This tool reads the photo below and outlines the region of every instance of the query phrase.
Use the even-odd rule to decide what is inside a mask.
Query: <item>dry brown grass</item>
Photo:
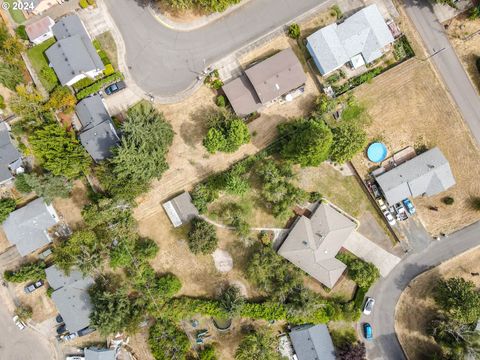
[[[401,296],[396,308],[396,320],[395,329],[400,342],[408,357],[415,360],[431,359],[433,353],[438,352],[439,348],[435,343],[432,337],[427,335],[427,328],[429,323],[434,317],[437,309],[434,302],[432,295],[434,287],[438,280],[442,278],[461,277],[474,282],[478,288],[480,285],[480,277],[471,275],[472,272],[480,272],[480,263],[478,259],[480,255],[480,248],[475,248],[448,261],[435,268],[424,273],[415,278],[406,289]]]
[[[468,20],[466,14],[459,16],[451,21],[447,32],[451,42],[461,62],[477,91],[480,91],[480,73],[475,64],[476,59],[480,57],[480,33],[476,33],[480,30],[480,19],[473,20]]]
[[[16,298],[21,304],[26,305],[31,307],[33,311],[32,320],[37,323],[40,323],[55,316],[58,312],[54,304],[50,298],[46,294],[46,285],[32,293],[28,294],[24,293],[24,286],[28,284],[28,282],[20,284],[10,284],[10,286],[13,286],[13,290]]]
[[[89,201],[87,194],[87,189],[85,184],[82,181],[78,180],[74,182],[74,186],[71,194],[69,198],[65,199],[58,198],[54,200],[53,205],[59,215],[69,226],[75,229],[83,225],[83,219],[81,213],[82,209]]]
[[[480,219],[480,213],[471,209],[469,201],[471,197],[480,194],[480,184],[477,180],[480,175],[480,155],[460,115],[428,63],[413,59],[379,76],[370,84],[364,84],[354,91],[357,98],[366,105],[373,120],[367,131],[370,139],[382,139],[391,153],[407,147],[422,143],[430,147],[438,146],[449,161],[457,184],[446,192],[433,197],[415,199],[418,215],[430,233],[435,234],[442,232],[448,233]],[[367,161],[363,153],[354,158],[355,165],[365,175],[374,164]],[[449,207],[440,201],[445,195],[455,198],[455,203]],[[428,210],[428,206],[437,206],[440,210],[436,212]]]

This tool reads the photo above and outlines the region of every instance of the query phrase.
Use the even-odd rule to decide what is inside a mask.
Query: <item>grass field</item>
[[[99,35],[95,38],[100,44],[102,49],[104,50],[111,62],[111,63],[115,69],[118,69],[118,60],[116,44],[110,32],[106,32]]]
[[[480,280],[478,276],[472,276],[471,272],[480,272],[480,263],[478,259],[480,255],[480,248],[476,248],[454,258],[444,263],[439,266],[420,275],[413,280],[401,296],[396,308],[395,321],[395,329],[400,342],[408,357],[408,358],[417,360],[432,359],[432,354],[439,353],[439,348],[431,337],[427,335],[427,328],[430,321],[434,318],[437,309],[432,297],[433,289],[437,281],[442,278],[461,277],[474,282],[478,288],[480,285]]]
[[[26,19],[22,11],[17,9],[13,9],[13,3],[17,1],[18,0],[4,0],[4,2],[9,4],[9,12],[14,21],[18,24],[22,24]]]
[[[30,60],[35,71],[39,77],[43,85],[47,91],[51,91],[58,84],[58,80],[55,82],[48,79],[42,76],[41,71],[43,67],[48,67],[49,63],[44,53],[54,42],[55,44],[55,39],[51,38],[42,43],[31,48],[26,52]]]

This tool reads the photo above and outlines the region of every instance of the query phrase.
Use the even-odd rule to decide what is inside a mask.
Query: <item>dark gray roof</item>
[[[327,327],[324,323],[317,325],[304,325],[293,328],[290,333],[290,338],[298,359],[299,360],[336,360],[334,346]]]
[[[435,147],[396,167],[391,170],[376,177],[376,179],[388,203],[392,205],[410,197],[415,197],[424,195],[429,196],[435,195],[455,185],[455,180],[451,171],[448,161],[438,147]]]
[[[45,53],[57,75],[62,85],[64,85],[70,81],[76,76],[94,70],[102,70],[105,68],[100,58],[92,44],[89,36],[80,19],[77,15],[69,15],[59,20],[52,28],[53,33],[58,41],[48,49]]]
[[[262,105],[257,95],[253,86],[249,80],[246,75],[242,75],[237,78],[224,85],[222,88],[236,114],[243,117],[248,115],[258,110]]]
[[[89,295],[88,290],[94,283],[93,277],[84,276],[77,270],[73,270],[68,276],[54,265],[46,269],[47,281],[51,287],[55,289],[51,297],[63,319],[65,323],[67,330],[72,333],[76,332],[88,326],[90,322],[89,318],[92,308]]]
[[[51,205],[46,205],[42,198],[38,198],[19,209],[12,212],[3,224],[4,231],[10,243],[16,245],[17,249],[22,256],[26,255],[52,242],[48,234],[48,230],[58,222],[58,217],[55,211]]]
[[[288,48],[249,68],[245,72],[253,86],[262,104],[264,104],[301,86],[306,83],[306,76],[302,66],[297,57],[291,48]]]
[[[356,225],[353,221],[326,202],[322,202],[317,208],[310,218],[303,216],[299,217],[279,249],[278,253],[327,287],[332,288],[344,272],[346,265],[339,261],[335,257],[345,242],[355,229]]]
[[[15,147],[12,143],[9,130],[5,122],[1,122],[0,125],[0,183],[12,178],[11,170],[8,166],[21,158],[21,154]]]
[[[195,206],[193,205],[191,196],[188,192],[184,192],[171,200],[163,204],[163,206],[174,227],[177,227],[191,220],[199,215],[199,213]]]
[[[84,354],[85,360],[115,360],[116,358],[116,350],[114,349],[105,349],[89,348],[85,348],[84,350]]]
[[[82,144],[93,159],[98,162],[103,160],[111,156],[111,148],[119,144],[119,138],[110,116],[99,95],[95,95],[79,102],[76,107],[76,112],[82,127],[80,131],[79,137]]]

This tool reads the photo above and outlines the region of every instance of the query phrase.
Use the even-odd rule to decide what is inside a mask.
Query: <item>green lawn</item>
[[[14,10],[13,7],[13,3],[19,0],[5,0],[3,1],[7,3],[10,5],[9,10],[9,12],[14,21],[18,24],[22,24],[26,19],[22,11],[20,10]]]
[[[42,69],[46,67],[48,68],[48,61],[44,53],[54,42],[55,44],[55,39],[52,38],[38,45],[31,48],[26,52],[31,62],[33,67],[40,79],[42,83],[46,90],[50,92],[58,83],[58,79],[54,78],[49,78],[45,77],[42,73]]]

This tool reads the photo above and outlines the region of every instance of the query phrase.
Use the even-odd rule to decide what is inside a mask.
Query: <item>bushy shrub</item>
[[[372,284],[379,278],[380,274],[378,268],[373,264],[360,259],[348,253],[339,253],[336,258],[338,259],[347,265],[348,273],[352,280],[356,282],[359,287],[365,289],[369,289]]]
[[[209,153],[215,154],[218,151],[231,153],[237,151],[241,145],[248,143],[250,140],[250,134],[247,126],[243,120],[237,117],[227,110],[223,108],[209,115],[209,129],[203,141],[203,144]]]
[[[88,0],[80,0],[79,3],[80,7],[83,9],[87,8],[89,5],[87,1]]]
[[[106,64],[105,67],[105,71],[104,69],[103,73],[105,76],[109,76],[115,73],[115,70],[112,64]]]
[[[28,263],[21,265],[18,269],[14,270],[8,270],[4,272],[4,279],[10,282],[19,283],[27,281],[36,281],[40,279],[45,279],[46,275],[44,270],[46,266],[44,261],[38,261],[36,262]]]
[[[297,39],[300,37],[301,33],[300,27],[297,23],[293,23],[289,26],[288,31],[288,36],[293,39]]]
[[[182,285],[180,280],[174,274],[168,273],[163,275],[157,276],[155,281],[153,285],[154,290],[160,297],[165,298],[170,298],[174,296],[181,289]]]
[[[78,100],[81,100],[101,90],[105,87],[117,81],[122,80],[124,79],[123,74],[119,72],[116,72],[111,75],[103,78],[84,88],[77,93],[76,96]]]
[[[16,206],[16,201],[12,198],[1,198],[0,201],[0,223],[3,223],[8,217],[11,212],[15,210]]]
[[[185,319],[200,314],[206,316],[220,318],[228,318],[228,313],[223,308],[217,300],[193,298],[183,296],[181,297],[173,298],[166,303],[165,308],[169,310],[159,315],[176,320]]]
[[[0,110],[2,110],[6,109],[6,105],[4,97],[1,94],[0,97]]]
[[[217,238],[215,226],[209,223],[202,219],[198,218],[192,221],[190,233],[189,231],[188,236],[188,245],[191,251],[195,254],[210,254],[217,248],[218,238]]]
[[[215,349],[213,346],[209,345],[208,345],[204,347],[204,349],[199,352],[198,356],[199,360],[216,360],[218,359],[216,355]]]
[[[216,105],[219,107],[225,107],[226,105],[226,101],[224,96],[223,95],[219,95],[218,97],[217,95],[216,101]]]
[[[442,198],[442,202],[447,205],[452,205],[454,202],[454,198],[449,196],[447,196]]]
[[[28,35],[25,28],[25,25],[19,25],[15,30],[16,35],[21,39],[24,40],[29,40]]]
[[[190,347],[190,342],[186,334],[180,329],[179,329],[175,323],[165,320],[157,320],[155,324],[150,328],[148,342],[151,352],[155,360],[185,359]]]

